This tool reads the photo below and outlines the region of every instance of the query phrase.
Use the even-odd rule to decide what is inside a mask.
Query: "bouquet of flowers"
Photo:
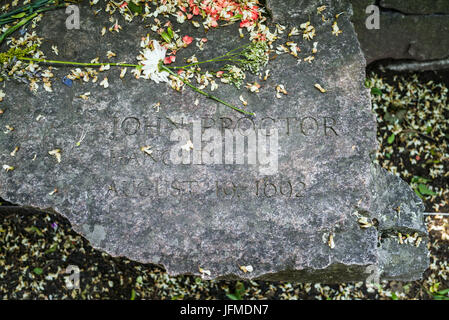
[[[238,2],[221,0],[199,1],[176,1],[164,0],[151,11],[150,1],[143,1],[131,2],[122,1],[118,3],[111,1],[107,2],[106,11],[112,14],[118,12],[124,16],[127,21],[131,21],[135,17],[140,15],[144,18],[153,17],[159,24],[152,28],[160,35],[159,39],[142,38],[141,45],[142,49],[137,57],[138,64],[124,63],[81,62],[75,61],[49,60],[45,59],[45,55],[39,50],[40,42],[39,38],[31,36],[31,41],[9,42],[10,46],[9,50],[0,53],[0,65],[2,69],[1,76],[5,78],[23,75],[16,66],[17,61],[41,64],[69,65],[74,66],[107,68],[112,67],[133,68],[133,73],[136,77],[153,81],[157,83],[164,82],[170,84],[174,89],[179,90],[185,85],[197,92],[234,110],[247,115],[254,115],[254,113],[239,108],[205,91],[203,86],[196,86],[189,80],[195,77],[200,81],[206,81],[212,83],[212,91],[218,86],[212,78],[219,79],[222,83],[233,84],[239,89],[245,78],[245,72],[257,73],[268,64],[270,46],[266,38],[255,37],[250,43],[230,51],[223,55],[204,61],[199,61],[193,56],[187,65],[179,66],[171,65],[175,60],[176,51],[191,44],[194,38],[187,36],[181,37],[172,28],[169,21],[166,28],[160,28],[160,20],[156,18],[159,14],[177,12],[177,21],[181,23],[200,15],[204,18],[204,28],[211,28],[218,27],[218,21],[224,20],[230,23],[241,20],[240,26],[254,29],[260,28],[259,20],[262,16],[262,9],[256,5],[257,1],[242,1]],[[0,25],[3,29],[0,38],[0,44],[9,36],[27,25],[46,11],[64,8],[73,1],[51,0],[37,0],[31,3],[0,15]],[[212,62],[226,62],[219,71],[212,72],[203,72],[199,65]],[[113,31],[121,28],[116,21],[111,30]],[[52,85],[47,81],[43,86],[47,89]],[[93,0],[90,5],[95,4],[99,1]]]

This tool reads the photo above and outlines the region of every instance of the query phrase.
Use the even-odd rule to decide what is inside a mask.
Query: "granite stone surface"
[[[447,35],[449,31],[449,2],[445,0],[438,1],[432,0],[409,0],[401,1],[385,0],[380,2],[373,0],[352,0],[354,15],[352,19],[363,51],[368,64],[379,60],[386,59],[429,61],[449,58],[449,39]],[[367,29],[366,21],[371,14],[366,13],[367,6],[375,4],[379,6],[380,20],[379,29]]]
[[[115,256],[125,256],[137,261],[162,265],[171,274],[198,274],[207,279],[253,279],[340,282],[365,280],[374,268],[383,278],[418,279],[427,267],[427,235],[423,220],[421,201],[404,181],[372,165],[371,157],[377,147],[375,118],[371,111],[369,92],[364,86],[365,62],[351,20],[351,6],[345,1],[298,1],[292,12],[279,1],[268,1],[267,5],[278,23],[296,27],[310,19],[316,30],[319,50],[313,63],[298,61],[290,55],[279,55],[268,64],[271,76],[266,82],[248,74],[247,82],[258,80],[261,84],[260,93],[254,94],[244,89],[222,85],[213,93],[240,107],[241,94],[248,102],[247,109],[256,113],[256,117],[246,117],[188,89],[178,93],[165,84],[134,78],[130,73],[121,81],[118,68],[108,71],[109,87],[105,89],[98,84],[75,82],[71,88],[56,80],[51,94],[42,90],[32,93],[24,84],[12,81],[5,82],[4,114],[0,115],[0,127],[11,126],[15,131],[0,134],[0,163],[15,167],[14,171],[0,172],[0,197],[22,206],[55,210],[69,219],[75,230],[87,238],[93,246]],[[103,25],[110,24],[103,12],[95,16],[89,8],[81,6],[81,30],[65,30],[65,16],[58,12],[49,12],[52,23],[41,23],[37,29],[49,58],[88,61],[111,50],[117,54],[116,60],[134,63],[139,50],[140,37],[150,32],[138,21],[125,25],[121,33],[100,35]],[[193,45],[179,52],[177,62],[195,53],[200,60],[222,54],[245,42],[239,37],[238,24],[208,31],[174,23],[175,29],[197,38],[205,36],[210,39],[202,52]],[[323,23],[314,10],[324,2],[334,14],[346,12],[337,19],[342,32],[338,37],[332,34],[332,21]],[[395,234],[405,232],[418,234],[424,239],[420,245],[395,243]],[[312,42],[303,41],[301,36],[295,36],[305,58],[312,50]],[[71,69],[59,66],[54,75],[61,80]],[[276,98],[276,86],[283,84],[289,94]],[[48,152],[60,148],[61,162]],[[51,45],[57,45],[60,53],[56,58],[51,52]],[[359,222],[363,217],[373,225],[363,228]],[[152,146],[150,156],[140,150],[143,146]],[[89,100],[79,99],[79,95],[90,92]],[[314,85],[319,84],[328,91],[322,94]],[[243,272],[241,266],[252,266],[252,272]],[[13,158],[9,153],[18,146],[19,150]],[[227,140],[229,133],[237,140]],[[186,158],[175,158],[185,152]],[[159,102],[160,110],[152,108]]]
[[[415,15],[434,14],[449,14],[449,2],[445,0],[381,0],[380,4],[383,8],[387,8],[392,10],[396,10],[402,13],[407,14]]]

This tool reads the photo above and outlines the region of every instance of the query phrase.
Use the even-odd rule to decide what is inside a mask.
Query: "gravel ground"
[[[426,219],[430,235],[431,266],[426,272],[422,281],[403,283],[392,281],[384,281],[378,286],[363,283],[330,285],[250,281],[204,281],[200,278],[192,276],[171,277],[158,266],[138,263],[124,258],[114,258],[91,247],[87,241],[72,230],[68,221],[56,214],[31,211],[25,211],[18,213],[0,213],[0,296],[4,299],[231,299],[432,299],[449,299],[445,289],[449,288],[449,218],[440,216],[430,216]],[[378,137],[382,147],[377,154],[377,160],[382,166],[406,180],[423,199],[429,212],[449,212],[449,107],[447,101],[449,82],[449,72],[396,75],[375,70],[368,70],[367,86],[372,88],[373,108],[377,115],[379,124]],[[80,288],[68,290],[65,283],[66,269],[70,264],[80,268]]]

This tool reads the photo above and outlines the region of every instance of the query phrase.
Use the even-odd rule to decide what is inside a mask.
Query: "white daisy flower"
[[[142,68],[143,78],[147,79],[151,79],[157,83],[162,82],[169,82],[168,75],[169,77],[169,73],[165,71],[160,71],[158,66],[161,60],[163,61],[165,57],[166,53],[166,49],[160,45],[157,41],[152,40],[153,50],[148,49],[144,49],[142,53],[143,57],[141,58],[143,67]]]

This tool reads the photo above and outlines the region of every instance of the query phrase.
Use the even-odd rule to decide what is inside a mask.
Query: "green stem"
[[[224,101],[219,98],[208,93],[198,88],[193,85],[187,80],[181,77],[172,71],[172,70],[161,64],[159,64],[159,70],[163,70],[166,71],[172,75],[179,79],[185,84],[191,88],[195,91],[207,97],[208,98],[216,101],[223,104],[228,107],[234,110],[247,115],[254,116],[255,116],[255,114],[238,108]]]
[[[51,60],[32,58],[22,57],[18,57],[19,60],[33,61],[36,62],[54,64],[74,65],[83,66],[104,66],[108,65],[112,66],[131,67],[139,67],[140,65],[131,64],[119,63],[87,63],[77,62],[65,61]]]

